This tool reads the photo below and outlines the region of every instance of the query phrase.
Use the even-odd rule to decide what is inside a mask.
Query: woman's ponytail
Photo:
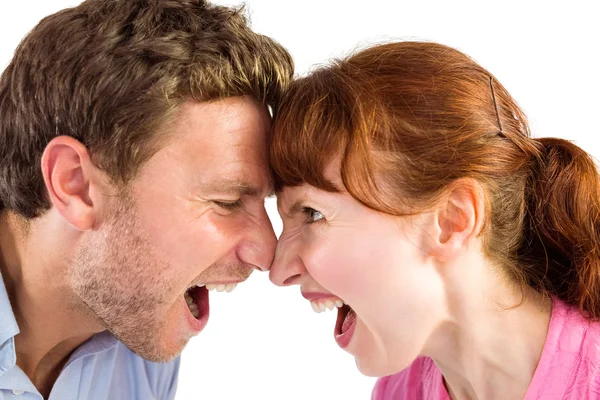
[[[600,177],[593,159],[583,150],[569,141],[555,138],[535,139],[538,151],[532,155],[530,176],[526,188],[526,204],[524,230],[524,236],[518,251],[518,257],[532,286],[545,290],[570,304],[577,306],[584,315],[594,319],[600,319]]]

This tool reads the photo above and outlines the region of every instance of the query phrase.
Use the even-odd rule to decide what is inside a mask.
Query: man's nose
[[[239,254],[240,260],[247,264],[249,264],[262,271],[268,271],[273,261],[277,243],[277,239],[270,220],[264,209],[258,220],[254,222],[253,227],[247,234],[245,243],[241,246]]]

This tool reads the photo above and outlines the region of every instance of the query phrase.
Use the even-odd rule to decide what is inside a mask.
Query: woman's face
[[[334,335],[338,345],[353,355],[360,371],[365,375],[382,376],[398,372],[406,367],[423,352],[428,340],[440,321],[441,310],[439,305],[443,303],[442,283],[436,265],[428,251],[427,225],[430,218],[428,214],[399,218],[377,212],[361,204],[347,193],[329,193],[307,185],[286,188],[278,196],[278,207],[283,223],[283,231],[280,237],[270,275],[271,280],[278,285],[299,285],[303,295],[318,313],[328,306],[338,312]],[[343,187],[338,174],[332,179],[339,187]],[[348,306],[337,308],[343,300]]]

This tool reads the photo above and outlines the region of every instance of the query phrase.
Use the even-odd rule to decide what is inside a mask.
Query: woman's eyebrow
[[[308,200],[308,195],[304,194],[297,199],[287,210],[288,215],[293,216],[297,214],[302,213],[305,206],[305,204]]]

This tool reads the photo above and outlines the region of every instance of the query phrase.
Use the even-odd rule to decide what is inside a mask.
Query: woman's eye
[[[306,215],[307,223],[311,223],[315,222],[324,218],[323,214],[319,211],[309,207],[304,207],[302,212]]]
[[[234,202],[218,201],[214,201],[212,202],[221,208],[228,211],[232,211],[237,209],[241,207],[242,203],[241,200],[238,200]]]

